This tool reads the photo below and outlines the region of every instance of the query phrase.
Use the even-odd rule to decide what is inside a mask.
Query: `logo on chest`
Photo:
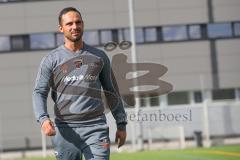
[[[61,65],[61,69],[62,73],[66,74],[68,72],[69,68],[70,67],[66,64],[62,64],[64,65]]]
[[[83,63],[83,59],[81,58],[76,60],[75,59],[74,64],[76,68],[80,68],[81,67]]]
[[[67,73],[71,70],[76,68],[79,69],[83,64],[83,60],[84,59],[80,58],[76,60],[75,60],[70,64],[63,64],[61,65],[61,69],[62,73],[66,74]]]

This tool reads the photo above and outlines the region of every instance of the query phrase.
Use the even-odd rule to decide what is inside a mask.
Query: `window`
[[[157,29],[154,27],[149,28],[151,27],[147,28],[145,28],[145,41],[148,42],[153,42],[157,41]]]
[[[218,24],[208,24],[207,28],[208,32],[208,37],[211,38],[218,38],[227,37],[231,37],[232,35],[231,23],[220,23]]]
[[[238,88],[237,91],[237,96],[239,100],[240,98],[240,88]]]
[[[119,31],[118,29],[118,34],[119,40],[120,42],[124,40],[129,41],[130,41],[130,34],[129,29],[120,29]]]
[[[119,42],[118,35],[118,30],[116,29],[112,29],[112,40],[115,42]]]
[[[129,41],[130,41],[130,30],[128,29],[123,29],[119,30],[118,34],[119,40],[120,42],[124,40]],[[144,36],[143,29],[141,28],[136,28],[135,31],[135,39],[136,43],[143,43],[144,41]]]
[[[98,31],[85,31],[83,35],[83,37],[86,42],[87,43],[91,45],[95,45],[96,46],[100,44],[99,40],[99,36]]]
[[[161,41],[162,43],[163,40],[162,27],[157,27],[157,41]]]
[[[10,40],[9,36],[0,36],[0,51],[9,51],[10,49]]]
[[[235,24],[234,22],[234,35],[236,36],[240,36],[240,22],[236,22]]]
[[[56,36],[56,40],[57,46],[59,46],[63,44],[64,44],[64,38],[63,33],[57,33]]]
[[[151,94],[150,101],[150,106],[160,106],[159,96],[157,94],[156,96],[152,95]]]
[[[143,43],[144,41],[144,37],[143,28],[137,28],[136,27],[135,32],[136,43]],[[129,33],[130,33],[130,32],[129,31]]]
[[[103,30],[100,32],[101,44],[104,44],[108,42],[113,41],[112,37],[112,33],[111,30]]]
[[[26,1],[24,0],[0,0],[0,3],[13,2]]]
[[[173,42],[177,41],[206,40],[226,38],[240,38],[240,20],[235,22],[231,22],[206,24],[191,24],[170,26],[142,27],[135,27],[135,37],[136,43],[140,44],[144,43],[153,42]],[[19,51],[28,50],[33,49],[31,50],[51,49],[57,46],[64,44],[64,38],[62,33],[58,32],[54,33],[39,33],[27,35],[20,35],[0,36],[0,52],[9,51]],[[84,32],[83,37],[84,41],[90,45],[94,46],[98,46],[103,45],[110,41],[113,41],[119,43],[124,40],[126,41],[130,41],[130,33],[129,28],[116,28],[114,29],[90,30]],[[27,0],[18,0],[21,1],[29,1]],[[5,0],[7,2],[11,2],[9,1]],[[0,1],[0,3],[4,1]]]
[[[168,104],[171,105],[178,105],[185,104],[189,104],[190,100],[189,97],[189,93],[187,92],[171,92],[173,93],[169,93],[168,96]]]
[[[11,36],[11,48],[13,51],[28,50],[29,48],[29,36],[27,35],[17,35],[15,36]]]
[[[189,26],[189,38],[192,39],[200,39],[201,37],[201,29],[200,25],[193,25]]]
[[[201,91],[195,91],[194,94],[194,100],[196,103],[200,103],[204,100],[203,99]]]
[[[30,48],[33,49],[45,49],[54,48],[55,46],[55,41],[54,34],[52,33],[46,33],[44,34],[34,34],[30,35]]]
[[[34,1],[32,2],[37,1],[47,1],[45,0],[0,0],[0,3],[4,3],[15,2],[23,2]],[[53,1],[55,0],[50,0]]]
[[[163,39],[165,41],[173,41],[186,40],[187,38],[187,31],[186,26],[171,26],[167,27],[163,27],[162,29]]]
[[[213,90],[212,93],[212,99],[215,100],[225,100],[230,99],[228,100],[232,99],[235,99],[236,95],[235,97],[235,90],[233,89],[220,89],[216,90]]]
[[[208,39],[207,25],[208,24],[201,24],[200,27],[201,25],[202,37],[204,39]]]
[[[147,98],[145,97],[140,97],[140,106],[142,107],[146,107],[147,105]]]

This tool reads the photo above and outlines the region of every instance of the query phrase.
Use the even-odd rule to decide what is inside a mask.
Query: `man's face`
[[[77,12],[71,11],[69,12],[68,12],[62,16],[61,25],[59,25],[59,30],[65,35],[63,36],[69,40],[69,41],[74,42],[80,41],[82,39],[84,24],[83,26],[83,21],[81,17]]]

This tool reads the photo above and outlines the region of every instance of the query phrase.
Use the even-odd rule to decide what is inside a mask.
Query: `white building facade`
[[[169,71],[160,78],[174,85],[171,94],[158,96],[151,98],[141,97],[141,108],[145,113],[157,111],[161,109],[171,114],[187,113],[191,110],[192,117],[191,122],[171,122],[170,124],[184,126],[186,137],[193,137],[193,132],[199,130],[204,132],[202,118],[202,107],[204,99],[208,99],[209,113],[209,128],[211,137],[240,136],[239,120],[240,106],[239,102],[240,94],[240,0],[134,0],[134,14],[135,18],[137,61],[143,63],[147,62],[161,64],[167,67]],[[110,41],[120,42],[124,40],[130,40],[129,29],[128,0],[52,0],[46,1],[42,0],[1,0],[0,5],[0,83],[0,145],[3,150],[26,148],[35,148],[41,146],[41,139],[40,128],[35,121],[32,108],[32,91],[37,71],[41,58],[59,45],[63,43],[62,35],[58,32],[58,12],[65,7],[72,6],[78,8],[82,14],[85,26],[84,40],[89,44],[103,49],[104,44]],[[155,127],[168,124],[169,122],[150,122]],[[128,128],[129,132],[128,140],[132,140],[130,124]],[[133,108],[126,107],[129,114],[133,113]],[[50,101],[48,109],[52,114],[52,104]],[[113,53],[124,52],[131,54],[127,51],[116,50]],[[143,138],[147,139],[147,135],[143,134]],[[156,139],[162,139],[155,134]],[[112,53],[106,52],[111,57]],[[143,125],[149,125],[149,121]],[[113,136],[113,130],[110,135]]]

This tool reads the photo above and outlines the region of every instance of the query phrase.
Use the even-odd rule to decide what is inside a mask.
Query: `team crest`
[[[67,73],[68,72],[68,68],[69,68],[67,64],[63,64],[62,66],[61,64],[61,70],[63,73]]]
[[[83,59],[81,58],[76,60],[75,59],[74,64],[76,68],[80,68],[81,67],[83,63]]]

